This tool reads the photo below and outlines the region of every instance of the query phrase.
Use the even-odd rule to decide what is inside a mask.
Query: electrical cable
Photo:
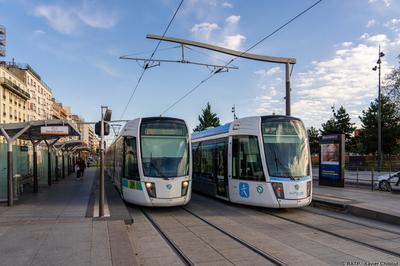
[[[172,23],[176,16],[184,1],[185,0],[181,0],[181,1],[174,13],[168,24],[163,33],[162,37],[157,44],[149,59],[150,60],[152,59],[156,52],[163,38],[167,32]],[[141,81],[148,66],[148,62],[143,68],[143,69],[139,77],[135,87],[131,94],[127,103],[121,115],[121,120],[124,115],[137,89],[138,88]]]
[[[189,95],[203,84],[210,79],[215,75],[223,70],[224,67],[229,66],[232,62],[257,46],[272,36],[292,22],[310,10],[321,2],[323,0],[319,0],[304,10],[288,21],[254,44],[237,56],[236,56],[229,61],[225,66],[218,69],[213,72],[190,90],[181,97],[161,113],[161,116],[171,109],[177,104]]]

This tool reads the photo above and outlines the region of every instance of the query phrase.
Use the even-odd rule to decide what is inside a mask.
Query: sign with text
[[[321,137],[320,142],[319,184],[322,185],[341,187],[344,187],[344,163],[345,141],[344,134],[333,134],[331,135],[326,135]]]
[[[69,127],[67,126],[42,126],[41,129],[41,134],[44,135],[69,135]]]

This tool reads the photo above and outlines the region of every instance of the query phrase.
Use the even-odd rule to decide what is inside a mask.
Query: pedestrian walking
[[[81,174],[81,169],[79,161],[77,161],[75,165],[76,179],[79,180],[80,180]]]
[[[85,168],[86,168],[86,165],[85,160],[84,160],[81,158],[80,157],[79,164],[81,173],[81,177],[83,177]]]

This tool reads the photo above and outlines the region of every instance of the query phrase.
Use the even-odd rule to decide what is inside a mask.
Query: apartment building
[[[24,122],[28,120],[28,104],[30,99],[30,95],[26,85],[19,77],[9,70],[7,63],[0,62],[0,123],[11,123]]]
[[[6,63],[9,70],[11,72],[21,80],[25,83],[27,89],[30,95],[30,99],[28,101],[28,121],[52,119],[53,115],[52,113],[53,111],[52,91],[32,67],[28,65],[17,64],[14,62],[10,63]]]

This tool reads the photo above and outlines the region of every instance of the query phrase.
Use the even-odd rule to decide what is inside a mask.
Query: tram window
[[[209,176],[213,176],[213,170],[214,166],[213,153],[214,145],[216,145],[212,142],[204,142],[206,143],[202,144],[201,155],[201,173],[204,175]]]
[[[193,174],[197,176],[199,176],[201,173],[201,143],[193,143],[192,146],[193,165]]]
[[[136,139],[137,138],[134,137],[130,138],[126,138],[125,141],[125,147],[124,172],[125,178],[133,180],[140,180],[138,169],[137,154],[136,143]]]
[[[235,136],[233,139],[232,152],[233,150],[232,167],[232,178],[237,179],[255,181],[265,181],[264,173],[263,172],[260,154],[259,150],[258,141],[256,136]]]

